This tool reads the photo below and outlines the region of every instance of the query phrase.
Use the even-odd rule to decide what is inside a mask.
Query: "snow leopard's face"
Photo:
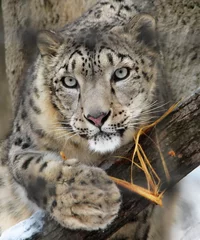
[[[136,31],[133,26],[130,31],[115,27],[109,31],[103,33],[93,29],[89,29],[85,34],[72,37],[67,37],[58,49],[55,55],[51,57],[51,65],[45,68],[44,72],[50,86],[52,103],[61,114],[60,121],[62,128],[66,130],[66,138],[69,131],[75,133],[88,142],[90,149],[101,153],[113,151],[117,148],[133,140],[134,131],[141,125],[145,123],[149,120],[149,116],[148,112],[152,101],[152,94],[155,87],[156,71],[155,56],[149,50],[138,33],[134,36],[133,32]]]

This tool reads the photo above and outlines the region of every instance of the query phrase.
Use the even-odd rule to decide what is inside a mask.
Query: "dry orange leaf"
[[[176,155],[176,153],[172,150],[168,152],[168,156],[169,155],[173,157],[177,156]]]
[[[144,197],[161,206],[162,206],[162,200],[163,192],[158,195],[156,195],[150,191],[144,188],[139,186],[132,183],[130,183],[126,181],[113,177],[110,176],[110,177],[113,181],[119,185],[128,189],[131,191],[132,191],[142,196],[143,197]]]
[[[144,197],[157,204],[162,205],[162,197],[164,192],[159,192],[160,183],[160,179],[159,177],[153,168],[144,151],[139,143],[140,136],[163,120],[167,115],[173,111],[178,104],[178,103],[169,108],[161,117],[154,122],[148,125],[141,127],[134,137],[135,143],[135,145],[131,161],[132,162],[131,167],[131,183],[127,182],[127,181],[112,177],[110,178],[118,184]],[[141,169],[142,169],[145,175],[147,181],[148,189],[146,189],[134,184],[132,175],[133,167],[135,165]],[[158,150],[160,154],[161,159],[166,176],[168,182],[170,178],[166,163],[163,156],[160,148],[158,144],[157,146]],[[137,154],[140,164],[136,163],[134,160]]]
[[[60,156],[61,156],[63,160],[67,160],[65,153],[62,151],[60,152]]]

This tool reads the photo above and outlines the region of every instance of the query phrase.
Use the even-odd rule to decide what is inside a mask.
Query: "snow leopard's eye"
[[[120,68],[115,71],[113,77],[115,81],[118,81],[123,80],[129,76],[130,72],[130,68],[126,67],[122,67],[124,68]]]
[[[69,88],[76,88],[78,85],[78,83],[76,79],[72,77],[66,76],[64,77],[63,78],[62,76],[61,81],[64,87]]]

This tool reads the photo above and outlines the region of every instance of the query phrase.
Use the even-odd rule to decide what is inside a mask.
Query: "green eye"
[[[130,73],[130,69],[126,67],[122,67],[124,68],[120,68],[115,71],[113,76],[115,81],[118,81],[123,80],[128,77]]]
[[[72,77],[62,77],[61,81],[64,87],[69,88],[76,88],[78,85],[78,83],[76,79]]]

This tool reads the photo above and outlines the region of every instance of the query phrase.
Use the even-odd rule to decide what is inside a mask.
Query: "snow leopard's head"
[[[63,138],[72,138],[73,133],[88,142],[90,149],[102,153],[113,151],[119,147],[131,141],[134,133],[139,126],[145,123],[149,120],[149,110],[151,106],[155,87],[155,83],[157,76],[156,56],[155,49],[156,45],[155,34],[155,21],[150,15],[139,15],[123,26],[101,26],[94,28],[82,28],[74,32],[69,28],[63,32],[57,33],[49,31],[41,32],[38,37],[38,45],[41,55],[41,66],[39,66],[40,76],[45,82],[49,89],[51,102],[58,114],[58,123]]]

